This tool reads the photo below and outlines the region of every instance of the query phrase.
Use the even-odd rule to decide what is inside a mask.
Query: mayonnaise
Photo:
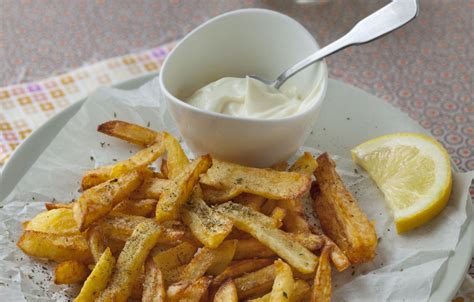
[[[311,99],[308,98],[304,99],[298,96],[294,87],[279,90],[269,86],[257,80],[248,77],[244,78],[225,77],[209,84],[201,88],[188,98],[186,102],[193,106],[209,111],[233,116],[265,119],[280,118],[291,116],[306,110]]]

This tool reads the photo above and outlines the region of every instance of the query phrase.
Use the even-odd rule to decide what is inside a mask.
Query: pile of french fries
[[[71,203],[46,203],[46,210],[23,224],[23,233],[17,244],[26,255],[58,262],[54,274],[55,284],[83,284],[75,301],[127,301],[132,298],[147,301],[331,301],[331,265],[341,272],[352,265],[370,261],[375,257],[377,237],[373,226],[344,185],[336,171],[334,162],[325,153],[315,159],[309,152],[303,155],[287,169],[286,162],[267,169],[246,167],[212,158],[208,154],[189,161],[176,138],[165,132],[159,132],[122,121],[109,121],[99,126],[98,131],[144,148],[125,161],[87,171],[81,182],[82,196]],[[313,202],[315,218],[319,219],[320,226],[308,222],[302,206],[305,200]],[[150,166],[160,158],[162,163],[159,171]]]

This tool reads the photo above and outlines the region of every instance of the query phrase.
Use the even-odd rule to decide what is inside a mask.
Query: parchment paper
[[[21,222],[30,219],[44,209],[44,202],[53,200],[67,202],[79,196],[78,189],[82,174],[89,169],[124,159],[137,150],[135,146],[96,132],[97,124],[113,119],[120,119],[157,129],[165,129],[178,137],[178,133],[161,100],[158,81],[154,79],[137,90],[126,91],[110,88],[101,88],[91,95],[79,111],[67,124],[29,170],[0,208],[0,301],[68,301],[77,293],[77,287],[57,286],[51,281],[54,264],[30,258],[17,249],[15,244],[21,233]],[[342,273],[333,272],[333,301],[383,301],[390,300],[423,301],[428,299],[435,279],[444,273],[444,264],[456,246],[466,224],[466,202],[472,175],[453,173],[453,192],[449,204],[440,215],[427,225],[405,235],[397,235],[394,225],[381,193],[365,173],[350,160],[336,157],[338,169],[347,185],[371,220],[375,221],[379,241],[377,256],[373,262],[353,267]],[[316,155],[320,152],[307,146],[299,151],[310,151]]]

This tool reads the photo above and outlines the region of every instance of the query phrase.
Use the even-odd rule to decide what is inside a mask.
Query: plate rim
[[[43,124],[30,135],[17,148],[6,163],[0,176],[0,204],[2,204],[17,184],[23,177],[26,173],[29,167],[35,163],[38,158],[56,136],[67,121],[73,117],[82,106],[87,98],[87,96],[65,108]],[[432,287],[429,300],[438,299],[450,299],[454,296],[461,285],[470,263],[472,256],[470,257],[461,258],[463,264],[465,268],[463,274],[459,274],[457,280],[453,280],[453,286],[443,294],[440,284],[447,281],[445,277],[440,278],[439,282]],[[467,220],[463,229],[458,243],[452,255],[447,258],[445,272],[447,269],[447,265],[454,257],[462,244],[470,245],[472,250],[474,230],[474,224],[472,218],[472,203],[468,194],[467,216]],[[29,166],[21,165],[22,159],[24,155],[40,136],[44,136],[50,128],[54,130],[56,125],[63,120],[66,120],[59,128],[54,135],[35,152],[35,157]],[[133,79],[125,80],[110,87],[128,90],[136,88],[150,80],[158,75],[158,73],[150,73]],[[383,101],[377,97],[355,86],[333,79],[329,79],[328,88],[329,89],[330,84],[342,85],[366,94]],[[14,175],[17,165],[21,167],[23,173],[13,181],[6,183],[7,175],[10,179],[10,173]],[[394,110],[400,110],[389,103],[383,102]],[[8,189],[8,193],[4,193],[4,189]],[[453,166],[456,172],[457,167]]]

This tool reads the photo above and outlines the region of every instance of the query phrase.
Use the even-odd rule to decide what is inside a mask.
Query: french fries
[[[238,277],[247,273],[253,272],[260,269],[270,265],[273,263],[273,259],[264,258],[262,259],[252,259],[235,262],[235,263],[229,266],[221,273],[215,277],[212,281],[212,286],[218,286],[222,284],[225,280]]]
[[[223,272],[227,266],[231,263],[235,253],[237,242],[237,240],[228,240],[224,242],[218,247],[214,251],[215,255],[212,263],[208,269],[207,268],[207,273],[211,275],[215,276]]]
[[[235,285],[231,279],[230,279],[220,286],[220,287],[216,293],[213,300],[215,302],[238,302],[237,290],[235,286]]]
[[[101,256],[91,273],[86,280],[79,294],[74,301],[77,302],[84,302],[95,301],[98,297],[102,290],[105,289],[115,266],[115,259],[112,254],[108,247]]]
[[[206,276],[202,276],[194,282],[186,281],[182,281],[176,284],[173,284],[168,287],[167,293],[168,301],[183,301],[192,302],[207,301],[208,287],[210,283],[210,279]]]
[[[106,216],[113,208],[117,204],[124,199],[140,185],[142,180],[141,173],[134,171],[124,175],[121,177],[111,179],[84,192],[78,200],[74,203],[73,208],[74,219],[76,220],[80,231],[84,231],[88,227],[94,222]]]
[[[249,233],[255,238],[265,245],[299,271],[303,273],[310,273],[314,271],[318,261],[317,257],[304,247],[289,236],[284,232],[278,229],[265,224],[261,221],[253,218],[256,216],[264,216],[264,215],[243,206],[230,202],[218,206],[221,213],[233,221],[234,226]]]
[[[226,191],[229,190],[238,192],[234,197],[241,193],[250,193],[272,199],[296,199],[309,189],[311,181],[311,177],[299,173],[289,172],[283,172],[266,169],[260,169],[242,166],[213,159],[212,167],[199,179],[201,183],[213,188]],[[215,200],[215,202],[222,201],[227,200]]]
[[[273,264],[258,270],[247,274],[238,278],[234,279],[234,283],[237,289],[239,299],[251,298],[252,297],[257,297],[266,293],[272,288],[273,283],[275,276],[275,267]]]
[[[146,147],[160,140],[160,133],[144,127],[126,122],[125,121],[113,120],[104,123],[98,126],[97,130],[100,132],[110,136],[116,137],[131,143],[134,144]]]
[[[161,271],[153,260],[149,259],[146,263],[145,268],[145,280],[143,285],[143,289],[142,302],[164,302],[166,297],[166,292],[164,280],[163,275]]]
[[[274,262],[276,275],[275,278],[270,296],[270,301],[281,302],[290,301],[293,295],[294,283],[293,274],[290,266],[279,259]]]
[[[329,262],[330,252],[333,247],[325,246],[322,251],[319,264],[316,273],[313,284],[313,287],[310,300],[312,302],[330,302],[331,298],[331,267]]]
[[[54,284],[76,284],[81,283],[86,280],[90,272],[87,266],[79,261],[74,260],[70,260],[61,263],[56,266],[54,273]]]
[[[164,135],[165,146],[167,151],[166,170],[166,174],[169,179],[174,179],[186,168],[189,163],[189,161],[180,144],[174,137],[169,134],[165,132]]]
[[[317,157],[318,167],[315,171],[319,190],[315,190],[313,196],[315,205],[314,208],[319,219],[323,230],[344,252],[349,259],[351,263],[356,264],[371,261],[375,256],[375,251],[377,244],[377,236],[374,227],[362,210],[358,207],[357,202],[351,194],[346,189],[340,177],[335,170],[335,163],[329,157],[327,152]]]
[[[154,213],[156,207],[157,201],[156,199],[145,199],[139,200],[125,199],[113,208],[113,212],[126,214],[131,215],[149,217]]]
[[[160,198],[156,208],[156,215],[155,217],[158,222],[177,219],[179,215],[180,208],[190,197],[193,187],[197,183],[200,174],[205,172],[211,166],[211,159],[209,155],[199,157],[195,160],[184,169],[164,191]]]
[[[83,235],[72,235],[68,234],[64,235],[41,232],[35,231],[25,230],[16,245],[26,254],[30,256],[60,262],[71,260],[76,260],[85,263],[92,263],[93,259],[88,246],[87,241]]]
[[[102,183],[108,180],[120,177],[125,174],[138,170],[142,170],[154,161],[165,152],[165,147],[160,141],[151,146],[138,152],[126,160],[117,163],[113,165],[105,166],[85,172],[87,173],[83,177],[81,185],[83,190],[85,190]]]
[[[137,226],[118,257],[115,270],[108,285],[100,295],[97,301],[126,301],[130,295],[132,290],[133,282],[138,278],[141,267],[143,266],[150,251],[156,244],[159,240],[159,238],[164,229],[153,221],[144,221]]]
[[[202,199],[197,196],[193,195],[189,201],[182,208],[181,213],[181,217],[183,221],[189,228],[195,237],[208,248],[217,248],[232,230],[232,222],[227,218],[209,207]]]
[[[215,302],[250,300],[255,302],[278,301],[331,301],[331,262],[339,272],[352,264],[369,261],[375,252],[376,242],[373,227],[347,191],[328,156],[324,154],[317,159],[307,152],[297,159],[286,172],[288,164],[283,162],[266,169],[246,167],[213,159],[207,154],[190,162],[176,138],[164,131],[160,132],[122,121],[109,121],[99,126],[98,130],[107,135],[119,138],[145,148],[125,161],[86,172],[82,180],[83,193],[78,200],[71,203],[45,203],[46,210],[30,220],[22,223],[23,233],[16,245],[27,255],[58,262],[54,274],[55,284],[73,284],[84,283],[75,301],[126,301],[130,299],[152,302],[177,301]],[[321,225],[307,222],[306,206],[313,203]],[[155,172],[151,164],[166,152],[167,157],[161,159],[161,172]],[[317,179],[310,191],[313,173]],[[308,286],[307,280],[313,280],[313,287]]]

